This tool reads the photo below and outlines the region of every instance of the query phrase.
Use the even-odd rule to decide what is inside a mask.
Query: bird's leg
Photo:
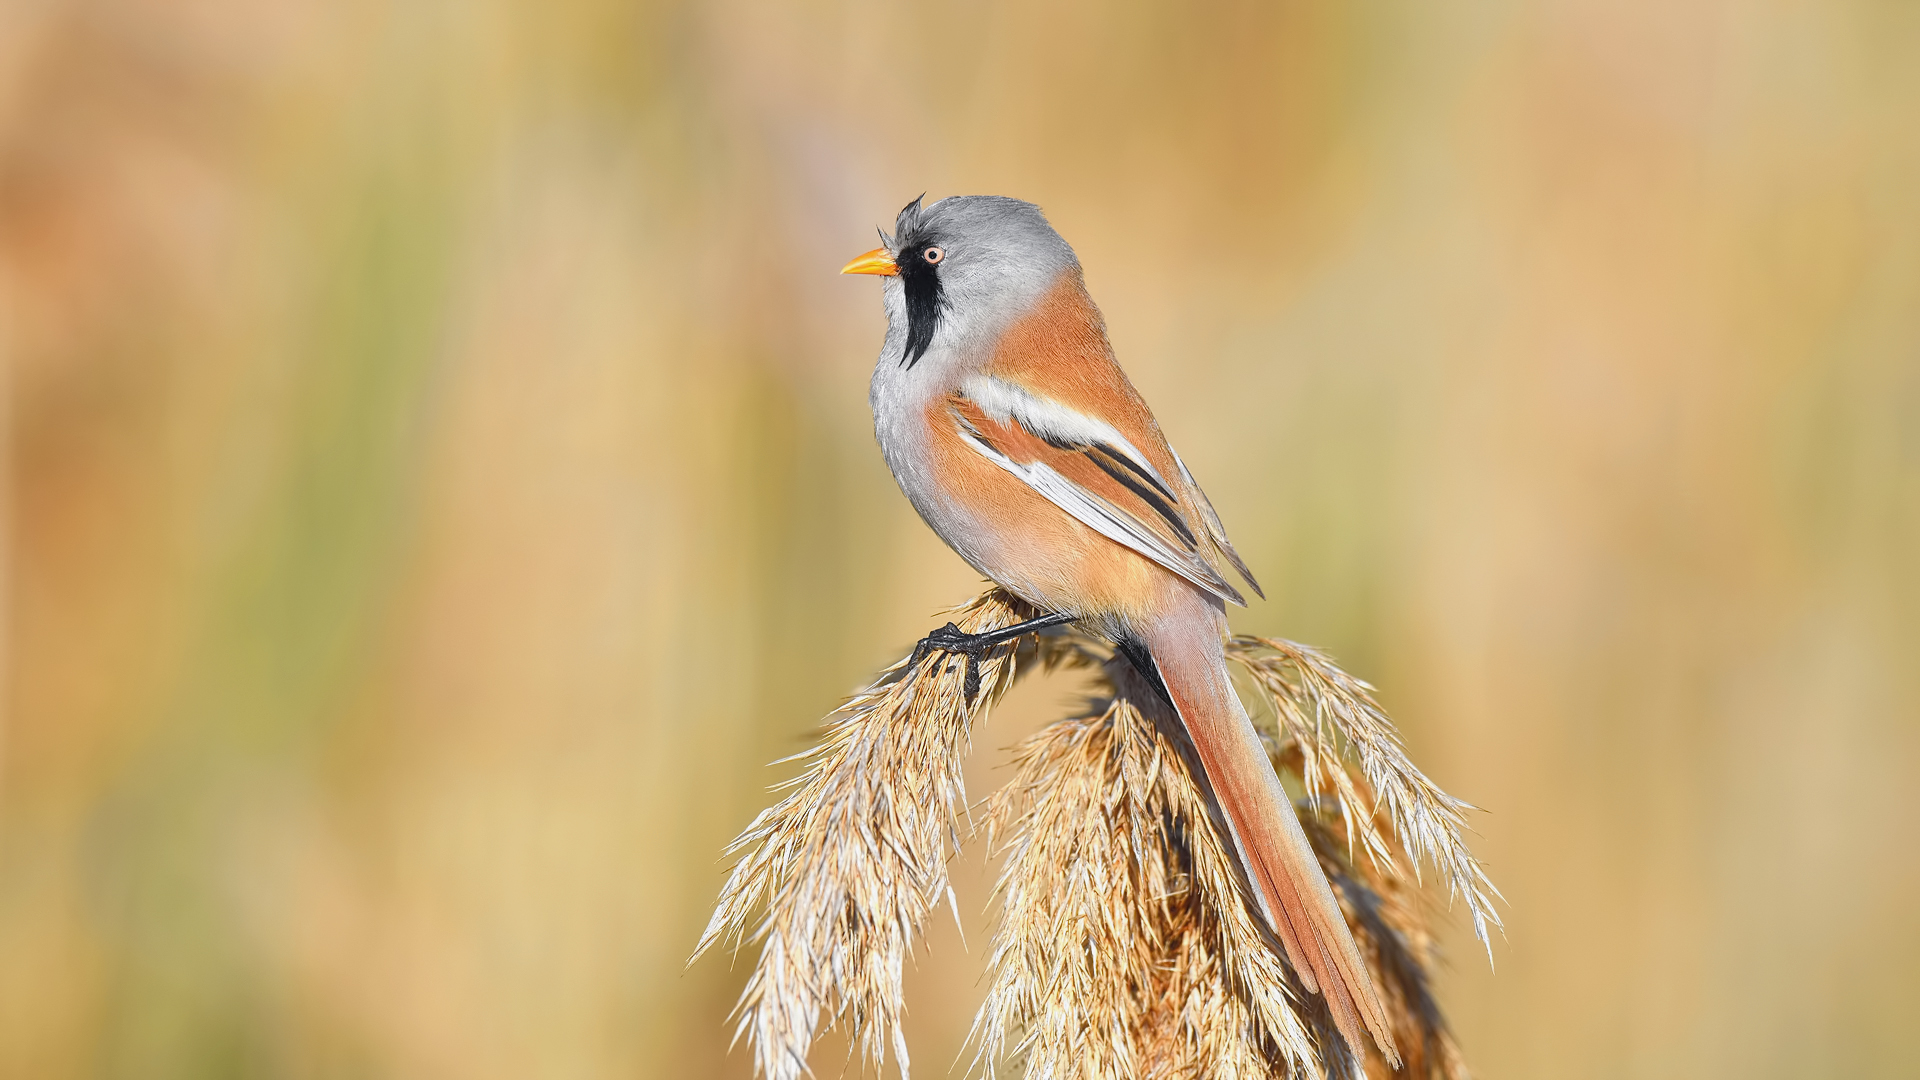
[[[964,688],[967,704],[971,704],[979,689],[978,663],[994,647],[1032,632],[1074,621],[1075,617],[1062,613],[1051,613],[1030,620],[978,634],[967,634],[951,622],[937,629],[919,641],[909,659],[908,667],[913,669],[926,655],[936,650],[966,656]]]

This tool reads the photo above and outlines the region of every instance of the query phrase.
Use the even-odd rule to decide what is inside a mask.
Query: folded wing
[[[1208,553],[1219,552],[1259,591],[1225,537],[1216,515],[1176,455],[1166,448],[1164,458],[1173,462],[1178,475],[1168,478],[1138,445],[1110,423],[1037,394],[1008,379],[986,375],[969,378],[949,400],[949,410],[965,442],[990,461],[1016,477],[1083,524],[1226,601],[1244,606],[1244,598],[1224,577]]]

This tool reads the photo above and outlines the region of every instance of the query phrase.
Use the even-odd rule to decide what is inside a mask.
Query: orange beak
[[[877,248],[857,257],[842,268],[841,274],[859,274],[889,276],[895,276],[900,272],[893,258],[885,248]]]

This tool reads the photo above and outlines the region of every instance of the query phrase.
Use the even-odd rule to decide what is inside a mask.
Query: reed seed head
[[[1177,717],[1105,643],[1069,625],[998,646],[978,663],[979,693],[967,694],[966,658],[939,653],[893,665],[834,714],[783,797],[753,821],[729,850],[739,857],[693,956],[725,940],[737,949],[750,934],[761,950],[737,1010],[738,1024],[767,1080],[794,1080],[807,1072],[806,1055],[824,1026],[845,1022],[865,1060],[880,1066],[890,1049],[904,1079],[910,1067],[902,1025],[904,965],[931,909],[954,898],[945,865],[973,826],[961,775],[974,721],[1026,670],[1071,667],[1089,673],[1096,695],[1085,713],[1053,723],[1018,745],[1014,779],[986,802],[981,821],[1005,864],[995,894],[1001,910],[989,958],[989,991],[975,1022],[976,1068],[988,1076],[1011,1065],[1033,1080],[1128,1078],[1416,1077],[1461,1080],[1468,1074],[1430,989],[1435,950],[1419,888],[1421,865],[1433,867],[1487,944],[1498,893],[1464,842],[1466,803],[1446,794],[1415,768],[1370,689],[1316,650],[1277,639],[1233,637],[1227,654],[1243,667],[1276,766],[1306,793],[1296,808],[1388,1009],[1406,1068],[1392,1073],[1374,1051],[1351,1055],[1319,996],[1304,993],[1255,903]],[[953,613],[959,629],[973,634],[1012,625],[1035,614],[1012,595],[992,588]]]

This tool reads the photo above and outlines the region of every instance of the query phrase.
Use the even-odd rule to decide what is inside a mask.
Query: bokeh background
[[[872,443],[864,388],[883,325],[874,282],[834,274],[915,194],[1008,193],[1040,202],[1079,251],[1122,357],[1269,590],[1236,626],[1320,644],[1381,686],[1420,763],[1481,807],[1479,848],[1511,903],[1495,972],[1455,924],[1442,993],[1484,1078],[1911,1076],[1920,954],[1920,6],[1891,0],[1468,0],[1464,3],[656,2],[649,0],[7,0],[0,4],[0,351],[5,373],[5,716],[0,728],[0,1074],[9,1077],[746,1077],[724,1023],[746,963],[683,965],[725,871],[720,853],[822,713],[978,586],[900,499]],[[974,849],[956,869],[967,933],[942,917],[912,978],[911,1039],[924,1076],[956,1059],[980,988],[991,864]],[[973,795],[1004,777],[1005,746],[1072,703],[1076,685],[1026,684],[979,733]]]

